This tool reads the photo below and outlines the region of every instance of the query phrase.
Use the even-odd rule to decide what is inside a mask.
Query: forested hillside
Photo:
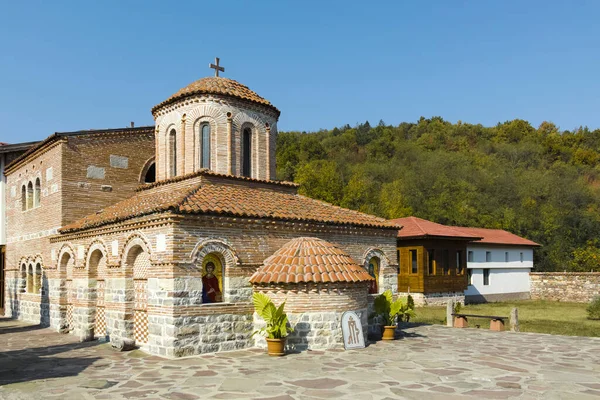
[[[491,127],[461,123],[451,124],[438,116],[396,126],[385,125],[382,121],[374,128],[367,122],[354,127],[347,126],[311,133],[279,132],[277,147],[277,178],[301,183],[301,193],[338,205],[390,218],[413,215],[444,224],[505,229],[544,245],[536,253],[536,270],[600,270],[600,130],[591,131],[586,128],[562,132],[553,123],[544,122],[536,129],[524,120],[513,120]]]

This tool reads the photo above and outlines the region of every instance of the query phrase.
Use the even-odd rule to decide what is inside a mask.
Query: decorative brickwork
[[[530,272],[531,294],[531,299],[570,302],[588,303],[596,297],[600,296],[600,272],[581,273],[555,272]]]

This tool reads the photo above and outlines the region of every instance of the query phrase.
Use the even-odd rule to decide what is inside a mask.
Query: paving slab
[[[361,350],[307,351],[278,358],[269,357],[261,350],[253,349],[178,359],[164,359],[136,350],[129,352],[116,352],[103,342],[79,343],[75,337],[16,321],[0,319],[0,400],[85,399],[171,399],[175,400],[214,399],[261,399],[286,400],[337,398],[346,399],[439,399],[468,398],[527,399],[600,399],[600,339],[448,328],[443,326],[415,326],[404,329],[405,335],[393,342],[376,342]]]

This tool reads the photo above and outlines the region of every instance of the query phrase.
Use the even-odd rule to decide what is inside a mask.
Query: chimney
[[[132,120],[130,123],[130,127],[133,128],[134,128],[134,123]]]

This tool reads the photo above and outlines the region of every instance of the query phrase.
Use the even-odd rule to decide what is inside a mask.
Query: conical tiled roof
[[[206,77],[192,83],[178,91],[166,100],[155,106],[152,110],[153,114],[158,109],[177,100],[190,96],[198,94],[213,94],[230,96],[267,106],[275,110],[279,116],[280,111],[267,100],[260,96],[255,92],[251,90],[246,86],[234,80],[221,77]]]
[[[326,241],[317,238],[307,237],[300,237],[290,241],[264,261],[263,265],[249,278],[252,284],[301,283],[359,282],[369,281],[373,279],[364,268],[360,267],[351,257],[338,247]]]

